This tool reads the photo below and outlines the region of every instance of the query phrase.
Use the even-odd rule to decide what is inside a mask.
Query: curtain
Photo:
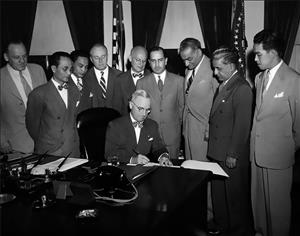
[[[281,33],[283,37],[285,43],[283,55],[283,58],[286,63],[289,64],[296,37],[299,24],[300,14],[300,0],[265,0],[265,10],[264,25],[265,29],[272,29]]]
[[[1,47],[3,51],[4,48],[9,41],[13,39],[17,39],[22,40],[29,54],[31,42],[33,30],[37,4],[37,0],[17,1],[12,1],[4,0],[0,1],[1,15]]]
[[[231,39],[231,23],[232,5],[231,0],[195,0],[196,10],[197,8],[197,14],[199,19],[205,45],[206,52],[210,55],[218,46],[225,45],[230,45]]]
[[[77,1],[63,0],[64,5],[67,18],[74,46],[75,49],[79,49],[84,50],[88,52],[94,43],[98,42],[102,43],[104,42],[103,11],[103,0],[79,0]]]
[[[168,2],[167,0],[155,0],[151,1],[133,0],[131,1],[132,11],[132,19],[133,41],[133,46],[140,45],[144,46],[148,50],[154,46],[159,45],[165,18]]]

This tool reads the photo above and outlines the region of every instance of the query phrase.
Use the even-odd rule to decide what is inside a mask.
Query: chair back
[[[100,107],[95,108],[91,108],[83,111],[78,114],[77,119],[77,128],[79,136],[80,142],[81,155],[82,154],[91,161],[101,161],[99,162],[105,161],[104,155],[105,151],[105,143],[106,129],[110,121],[116,118],[120,117],[120,113],[112,108]]]

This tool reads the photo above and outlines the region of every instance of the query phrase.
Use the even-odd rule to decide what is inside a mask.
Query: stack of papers
[[[34,175],[44,175],[46,171],[46,169],[49,169],[50,172],[57,172],[55,171],[62,172],[68,170],[88,162],[88,160],[87,159],[73,158],[67,158],[66,160],[60,168],[58,168],[60,164],[64,161],[65,158],[60,158],[56,160],[45,164],[38,165],[31,170],[31,174]]]

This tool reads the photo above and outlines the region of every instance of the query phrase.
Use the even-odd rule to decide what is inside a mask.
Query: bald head
[[[131,53],[129,59],[131,63],[132,67],[132,70],[137,73],[144,71],[147,60],[147,51],[144,47],[140,46],[134,46],[136,47],[132,48]]]

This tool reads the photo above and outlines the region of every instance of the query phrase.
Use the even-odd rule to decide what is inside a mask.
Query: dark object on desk
[[[85,110],[78,114],[77,119],[77,127],[80,139],[81,153],[86,156],[89,160],[105,161],[104,157],[105,147],[105,141],[106,129],[109,122],[114,119],[120,116],[119,112],[111,108],[99,107],[95,108],[92,108]]]
[[[133,165],[135,166],[129,165],[122,165],[119,167],[125,171],[128,178],[131,182],[136,184],[140,180],[148,175],[154,171],[158,168],[158,166],[146,167],[145,167],[142,165]]]

